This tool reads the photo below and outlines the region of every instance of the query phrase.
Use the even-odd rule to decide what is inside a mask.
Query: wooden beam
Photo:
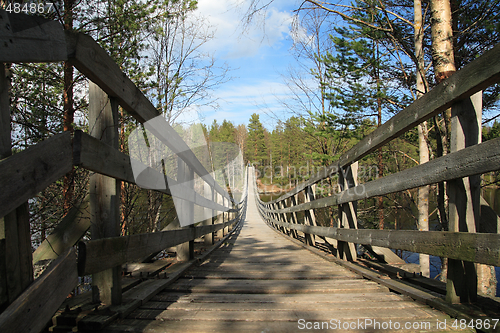
[[[74,135],[73,148],[73,160],[74,164],[89,170],[120,180],[135,184],[135,180],[131,164],[130,157],[109,145],[81,131],[77,130]],[[183,199],[192,200],[194,196],[194,203],[203,207],[222,210],[224,207],[179,184],[176,180],[164,175],[160,175],[158,171],[145,166],[151,174],[157,174],[165,178],[166,189],[157,191],[164,193]],[[168,186],[175,186],[176,191],[172,194]]]
[[[305,215],[304,218],[304,224],[306,225],[313,226],[317,226],[315,217],[314,212],[315,211],[311,209],[303,211]],[[315,200],[313,190],[311,186],[307,186],[309,187],[306,187],[304,192],[305,198],[304,200],[306,204]],[[305,233],[304,235],[306,242],[306,244],[313,246],[315,246],[315,235],[310,235],[312,234]]]
[[[88,197],[86,197],[82,203],[71,208],[70,210],[54,230],[40,245],[33,253],[33,263],[46,259],[54,259],[71,247],[75,245],[85,234],[90,227],[91,223],[88,211]]]
[[[31,284],[4,312],[0,314],[0,332],[31,332],[36,333],[41,331],[47,324],[71,291],[77,286],[78,282],[77,268],[75,251],[72,247],[50,264],[40,277]]]
[[[204,225],[213,225],[214,223],[215,210],[208,208],[204,208],[204,214],[205,216]],[[204,183],[204,197],[207,198],[211,198],[211,201],[215,200],[214,199],[214,190],[206,183]],[[204,244],[208,246],[208,245],[212,245],[214,244],[213,237],[213,233],[209,233],[204,236]]]
[[[303,232],[331,238],[341,241],[409,251],[417,253],[424,253],[436,256],[496,266],[500,266],[500,234],[451,232],[430,231],[398,230],[356,229],[343,229],[327,227],[307,226],[306,225],[285,223],[276,220],[272,220],[273,223]]]
[[[331,196],[319,199],[309,203],[304,203],[297,206],[279,210],[280,213],[289,212],[295,212],[313,208],[322,208],[330,206],[387,194],[432,184],[445,180],[467,177],[469,176],[498,170],[500,167],[500,137],[480,144],[455,152],[403,171],[383,177],[367,183],[359,185]]]
[[[7,175],[0,174],[0,182],[4,187],[0,198],[4,200],[2,205],[6,212],[0,215],[0,239],[3,239],[2,244],[0,274],[0,308],[9,303],[13,302],[33,280],[33,271],[32,262],[30,225],[27,198],[14,204],[16,205],[9,206],[12,198],[2,196],[4,193],[9,194],[9,190],[15,192],[18,197],[22,197],[22,193],[17,192],[12,186],[20,186],[21,184],[11,184],[12,181],[23,181],[23,179],[19,179],[19,170],[6,170]],[[7,75],[5,66],[1,63],[0,70],[0,130],[1,134],[0,145],[0,158],[5,158],[11,155],[11,126],[10,117],[11,113],[9,101],[9,93],[10,83]],[[0,162],[0,173],[3,172],[1,166],[3,161],[10,161],[16,157],[11,157]],[[11,174],[13,179],[3,178]],[[29,177],[32,175],[24,175],[23,176]],[[12,173],[16,174],[16,179]]]
[[[174,201],[180,226],[184,229],[192,229],[194,221],[194,200],[186,200],[174,198]],[[177,180],[194,192],[194,173],[184,161],[179,157],[177,157],[178,166],[177,169]],[[176,257],[178,261],[185,262],[194,258],[194,239],[187,241],[176,246]]]
[[[120,182],[113,178],[99,174],[95,174],[90,177],[89,186],[91,230],[91,236],[93,240],[110,237],[116,237],[120,235]],[[92,136],[99,139],[116,150],[119,146],[118,129],[118,106],[115,100],[109,97],[96,83],[89,82],[89,129]],[[115,265],[106,270],[94,273],[92,279],[93,302],[117,305],[121,303],[122,296],[121,289],[121,265]]]
[[[11,114],[10,110],[9,81],[6,75],[6,69],[4,64],[0,62],[0,161],[5,158],[11,155]],[[6,268],[7,270],[5,230],[5,222],[4,218],[0,217],[0,312],[8,303],[9,299],[8,294]],[[8,214],[11,210],[6,210],[5,214],[0,214],[0,216]]]
[[[9,13],[4,10],[0,10],[0,44],[0,62],[17,63],[40,62],[55,62],[67,60],[68,54],[66,40],[62,25],[57,21],[44,18],[39,16],[27,15],[20,13]]]
[[[54,136],[31,147],[21,152],[0,161],[0,182],[2,185],[2,191],[0,191],[0,218],[31,198],[55,181],[71,170],[72,165],[71,150],[71,135],[68,131]]]
[[[467,177],[454,179],[447,181],[448,211],[448,230],[456,232],[476,232],[476,225],[479,226],[480,216],[481,179],[479,174]],[[450,150],[452,153],[477,144],[481,142],[482,116],[482,91],[452,106]],[[461,303],[475,302],[477,298],[477,277],[476,268],[473,263],[448,259],[446,300],[451,303]]]
[[[153,105],[126,75],[125,75],[114,61],[91,37],[84,34],[65,31],[69,44],[74,43],[76,44],[74,53],[70,55],[69,61],[81,72],[105,91],[110,96],[116,98],[121,106],[130,114],[135,118],[142,123],[146,123],[145,127],[161,141],[165,144],[175,153],[183,159],[190,168],[225,197],[232,200],[227,191],[220,187],[175,130],[167,123],[165,119],[160,117],[150,124],[146,122],[161,115]]]
[[[338,205],[339,215],[339,219],[338,224],[339,228],[348,229],[358,229],[357,216],[357,201],[340,204]],[[358,162],[353,163],[353,164],[341,169],[338,180],[341,190],[347,190],[356,187],[357,181]],[[357,252],[355,243],[349,243],[339,241],[337,245],[337,255],[339,259],[350,261],[357,261]]]
[[[138,261],[150,254],[198,238],[208,233],[220,230],[228,225],[238,222],[238,218],[224,223],[206,226],[199,226],[187,229],[179,229],[160,232],[102,239],[83,242],[79,242],[79,254],[78,261],[79,275],[82,276],[101,271],[127,262]]]
[[[492,85],[500,80],[500,43],[492,49],[486,52],[444,81],[383,124],[364,138],[335,162],[308,180],[298,185],[295,189],[272,201],[272,203],[282,200],[302,191],[307,187],[318,182],[332,174],[338,172],[340,168],[359,160],[388,142],[398,137],[403,133],[415,127],[420,123],[449,108],[455,103],[464,99]]]

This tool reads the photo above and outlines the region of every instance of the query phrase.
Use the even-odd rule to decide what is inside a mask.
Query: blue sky
[[[288,90],[281,77],[288,67],[294,65],[295,60],[290,52],[293,42],[290,33],[293,11],[296,7],[295,1],[275,0],[264,14],[266,16],[257,17],[255,23],[244,29],[242,21],[245,11],[248,7],[249,0],[199,0],[197,14],[206,19],[214,33],[214,38],[203,46],[206,51],[212,53],[218,61],[227,63],[232,70],[229,75],[233,79],[218,87],[213,93],[213,97],[217,99],[219,109],[214,112],[208,109],[201,109],[201,114],[205,117],[204,123],[211,124],[215,118],[220,124],[223,119],[231,121],[236,125],[243,124],[247,125],[251,114],[256,113],[260,115],[261,122],[269,129],[273,129],[276,122],[268,111],[278,112],[284,120],[284,109],[277,98],[279,96],[283,97],[287,94]]]

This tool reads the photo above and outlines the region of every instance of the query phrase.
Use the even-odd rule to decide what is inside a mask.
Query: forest
[[[289,90],[288,98],[280,100],[282,111],[266,110],[253,114],[246,125],[224,120],[203,126],[207,142],[229,142],[240,146],[245,162],[257,166],[260,189],[275,198],[330,164],[356,144],[362,138],[445,79],[500,42],[500,1],[488,0],[405,0],[401,1],[365,0],[330,2],[308,0],[297,2],[292,30],[295,37],[292,50],[297,65],[282,77]],[[83,32],[94,38],[155,105],[169,123],[174,124],[186,109],[201,103],[216,107],[217,102],[211,98],[211,93],[229,80],[228,68],[211,55],[198,50],[212,38],[202,20],[192,19],[198,2],[193,0],[113,1],[91,0],[54,1],[54,9],[43,13],[45,17],[63,22],[65,29]],[[5,70],[11,84],[12,152],[16,153],[61,131],[89,130],[88,118],[87,79],[67,62],[46,64],[4,64]],[[447,230],[447,201],[445,183],[358,202],[359,220],[363,228]],[[366,157],[360,163],[358,181],[362,183],[421,164],[450,152],[450,110],[432,118]],[[74,167],[70,173],[28,202],[33,248],[37,247],[72,208],[86,205],[90,171]],[[126,235],[160,230],[176,217],[172,197],[123,182],[120,186],[121,234]],[[482,141],[500,137],[499,85],[494,85],[482,92]],[[128,135],[141,124],[120,109],[119,127],[121,151],[128,152]],[[265,12],[272,0],[251,0],[244,3],[244,24],[262,24],[255,19],[256,12]],[[482,188],[493,193],[489,203],[498,211],[499,171],[482,176]],[[317,186],[317,196],[327,196],[339,190],[334,176]],[[336,226],[336,212],[330,208],[318,213],[324,226]],[[263,116],[273,120],[275,127],[263,126]]]

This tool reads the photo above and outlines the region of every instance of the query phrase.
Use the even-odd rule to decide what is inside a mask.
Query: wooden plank
[[[143,273],[145,277],[149,276],[153,276],[157,274],[171,264],[172,260],[161,259],[155,261],[151,263],[130,263],[123,266],[123,271],[125,274],[129,273],[133,276],[138,276]]]
[[[237,309],[239,311],[266,311],[303,310],[314,311],[323,310],[327,307],[328,311],[334,312],[341,310],[359,311],[365,309],[392,309],[396,310],[403,309],[412,309],[425,307],[426,306],[415,302],[410,302],[406,299],[401,298],[398,300],[382,301],[373,297],[370,302],[367,297],[357,301],[343,302],[337,299],[337,302],[323,303],[310,303],[306,304],[298,302],[283,302],[279,303],[273,302],[202,302],[149,302],[140,307],[139,311],[144,310],[175,310],[198,311],[229,311]],[[348,294],[343,294],[347,299],[351,296]],[[380,297],[382,294],[376,293],[375,295]],[[373,294],[364,294],[368,296]]]
[[[93,313],[79,321],[78,326],[79,330],[100,330],[106,328],[112,321],[118,317],[123,319],[140,306],[144,304],[166,287],[174,282],[188,269],[196,263],[204,260],[204,258],[221,245],[230,236],[228,235],[212,246],[196,259],[182,263],[177,263],[168,267],[165,271],[168,277],[166,279],[152,280],[148,280],[134,287],[123,294],[123,304],[118,306],[112,306],[107,309],[110,311],[103,313],[99,312]]]
[[[23,292],[0,316],[0,331],[5,332],[31,332],[36,333],[41,331],[46,325],[70,292],[75,288],[78,282],[75,249],[70,249],[49,265],[45,272]]]
[[[406,300],[403,296],[392,293],[387,293],[386,288],[368,293],[361,292],[359,293],[337,293],[327,294],[323,293],[313,294],[276,294],[272,295],[266,294],[220,294],[208,293],[164,292],[158,294],[150,300],[157,303],[168,303],[172,304],[173,302],[190,304],[195,303],[199,304],[206,303],[226,303],[233,304],[234,308],[239,308],[239,303],[276,304],[288,304],[292,303],[299,304],[321,304],[327,308],[330,303],[345,304],[353,302],[394,302],[400,302]]]
[[[419,253],[424,253],[432,255],[496,266],[500,266],[500,234],[450,232],[430,231],[400,230],[351,229],[350,230],[326,227],[316,227],[301,225],[293,225],[288,223],[284,226],[300,231],[349,242],[372,245],[394,249],[399,249]],[[276,220],[272,221],[277,224],[284,224],[282,222]],[[407,241],[411,238],[411,242]]]
[[[383,263],[394,264],[405,264],[406,262],[392,251],[391,249],[381,247],[366,245],[365,248],[381,262]]]
[[[238,220],[233,220],[225,223],[207,226],[200,226],[188,229],[180,229],[154,233],[133,235],[124,237],[118,237],[95,240],[79,243],[79,254],[78,263],[80,276],[86,275],[128,262],[136,261],[141,259],[152,253],[198,238],[207,233],[219,230],[230,224],[234,224]]]
[[[294,243],[307,249],[313,253],[324,259],[338,264],[355,272],[372,281],[374,281],[395,291],[403,295],[406,295],[418,301],[426,304],[434,308],[444,312],[455,318],[465,319],[469,321],[475,318],[478,319],[484,317],[484,313],[470,307],[465,308],[445,302],[444,300],[435,294],[409,285],[401,281],[384,278],[377,272],[360,266],[355,263],[339,260],[315,248],[310,247],[286,235],[282,234],[275,230],[274,231],[282,236],[287,238]]]
[[[0,62],[16,63],[37,62],[55,62],[67,60],[68,56],[66,41],[62,25],[57,21],[53,20],[49,20],[40,16],[26,15],[22,13],[10,13],[0,9],[0,20],[2,23],[0,26]]]
[[[88,214],[88,197],[79,205],[72,207],[68,213],[56,227],[52,233],[45,239],[33,253],[33,263],[46,259],[54,259],[71,247],[75,245],[85,234],[90,227],[91,223]]]
[[[134,175],[131,164],[131,158],[127,155],[99,140],[81,131],[77,130],[74,135],[73,154],[74,164],[84,168],[113,178],[131,183],[136,184]],[[165,178],[165,183],[166,189],[158,191],[180,198],[192,200],[194,195],[194,201],[197,205],[208,208],[222,210],[224,207],[204,197],[182,185],[175,180],[149,167],[144,166],[148,173]],[[174,194],[170,191],[169,186],[175,186]],[[133,163],[141,163],[137,161]]]
[[[7,290],[9,298],[9,302],[13,302],[33,281],[33,272],[31,246],[31,235],[30,230],[28,204],[24,203],[3,218],[5,233],[5,242],[6,246],[5,253],[7,285]]]
[[[347,277],[353,279],[360,278],[357,275],[344,272],[341,273],[337,272],[334,273],[321,271],[294,272],[289,270],[280,272],[271,272],[267,271],[257,270],[251,271],[247,270],[233,271],[222,270],[206,271],[208,270],[188,272],[183,277],[190,278],[217,279],[240,279],[263,280],[288,280],[292,279],[297,280],[329,280],[336,279],[340,277]]]
[[[245,280],[191,279],[181,279],[167,289],[171,291],[188,291],[196,293],[218,293],[255,294],[288,294],[334,292],[342,292],[344,293],[377,290],[380,288],[378,284],[366,281],[348,278],[343,279],[339,279],[333,280],[319,280],[315,281],[291,280]]]
[[[0,270],[0,284],[2,293],[0,296],[0,309],[5,304],[13,302],[21,293],[33,280],[33,270],[31,256],[31,239],[28,203],[25,201],[13,207],[11,211],[6,211],[6,214],[0,215],[0,239],[4,239],[1,263]],[[11,115],[9,95],[10,82],[6,72],[5,65],[0,65],[0,132],[2,133],[0,139],[0,159],[5,158],[11,155],[11,128],[10,117]],[[7,186],[13,184],[7,184],[6,190],[12,189]],[[8,201],[11,198],[4,198]]]
[[[313,208],[322,208],[330,206],[387,194],[428,185],[450,179],[461,178],[498,170],[500,167],[500,137],[480,144],[470,147],[461,150],[433,160],[406,170],[377,179],[368,183],[362,184],[334,195],[316,200],[312,202],[300,204],[296,206],[278,210],[278,212],[283,213],[295,212]],[[265,212],[269,211],[264,208]]]
[[[2,190],[0,193],[0,217],[4,217],[3,216],[31,198],[55,181],[71,170],[72,165],[71,144],[71,134],[68,132],[56,135],[25,150],[0,161],[0,182],[2,185]]]
[[[173,310],[168,309],[163,311],[159,310],[138,310],[131,314],[128,318],[137,319],[152,319],[169,321],[188,320],[223,321],[245,321],[249,322],[270,321],[279,321],[281,322],[294,321],[297,326],[297,320],[306,318],[312,321],[329,321],[332,317],[332,312],[327,309],[319,310],[308,310],[304,309],[298,310],[258,310],[248,311],[236,309],[225,311],[220,310],[208,311]],[[335,318],[341,318],[344,320],[363,320],[366,318],[371,318],[379,320],[403,321],[413,321],[427,319],[431,319],[435,322],[437,316],[432,316],[430,311],[419,308],[401,308],[396,311],[393,308],[383,309],[366,308],[364,309],[336,309],[335,314]],[[446,318],[442,314],[439,318]]]
[[[311,262],[309,260],[306,262],[299,261],[291,263],[290,262],[278,263],[265,263],[266,273],[289,272],[292,274],[298,274],[302,272],[312,272],[318,269],[320,263],[323,262],[315,260]],[[244,263],[236,261],[231,263],[226,262],[216,263],[209,261],[204,262],[206,263],[200,264],[200,269],[208,271],[216,270],[223,271],[255,271],[262,270],[262,263]],[[321,271],[327,272],[332,274],[336,273],[343,274],[349,274],[347,270],[339,266],[330,266],[326,267],[322,267]]]
[[[107,327],[107,332],[112,333],[126,332],[131,333],[140,333],[144,332],[153,333],[176,333],[180,332],[187,333],[214,332],[223,333],[246,332],[263,332],[284,333],[295,332],[299,331],[298,321],[266,321],[250,322],[230,320],[226,321],[221,320],[217,321],[213,320],[195,320],[170,321],[135,319],[128,319],[117,323],[115,323]],[[454,331],[448,318],[447,326],[438,329],[436,326],[436,319],[432,319],[433,326],[429,329],[425,329],[426,320],[416,322],[423,327],[420,329],[414,329],[404,330],[404,332],[449,332]],[[325,332],[334,331],[339,328],[328,324],[331,318],[327,318],[316,324],[324,326],[315,330],[315,332]],[[354,333],[363,333],[369,331],[375,331],[370,328],[368,330],[364,329],[354,329],[348,331]],[[310,328],[315,323],[308,320],[307,321]],[[445,318],[439,318],[443,323]],[[384,330],[384,332],[391,332],[390,330]],[[464,333],[468,330],[462,330]],[[304,323],[304,330],[306,328]],[[328,322],[324,324],[322,322]],[[394,330],[392,332],[398,332]]]
[[[306,187],[316,183],[334,173],[338,172],[340,167],[343,167],[362,158],[422,122],[447,109],[455,103],[468,97],[500,80],[500,44],[486,52],[447,79],[442,82],[402,111],[394,116],[381,126],[368,135],[331,165],[307,181],[297,185],[295,189],[272,201],[273,203],[282,200],[302,191]]]
[[[75,67],[92,81],[101,87],[108,95],[117,99],[119,103],[124,109],[141,123],[145,123],[145,127],[176,154],[182,158],[202,179],[216,189],[215,190],[228,199],[232,201],[227,191],[220,187],[175,130],[162,118],[154,106],[124,73],[108,54],[91,37],[84,34],[65,31],[68,40],[74,40],[76,46],[74,54],[71,54],[69,60]],[[146,123],[154,118],[156,118],[154,122]]]
[[[7,282],[6,267],[6,262],[7,262],[5,254],[6,254],[6,243],[5,238],[0,238],[0,274],[1,272],[0,279],[0,311],[2,311],[8,304],[9,299],[8,294]],[[2,227],[3,230],[3,226]]]

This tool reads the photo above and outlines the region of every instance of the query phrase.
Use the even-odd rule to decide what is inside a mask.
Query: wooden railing
[[[296,238],[301,231],[307,243],[314,244],[314,235],[328,238],[337,243],[333,253],[339,258],[354,261],[357,255],[354,244],[359,244],[403,250],[448,258],[447,291],[446,300],[452,303],[475,301],[477,296],[477,279],[475,263],[500,266],[500,234],[500,219],[480,198],[480,174],[500,169],[500,137],[480,144],[482,90],[500,81],[500,46],[499,44],[438,85],[364,138],[335,162],[286,194],[270,202],[260,202],[260,211],[265,220],[273,227]],[[356,201],[433,184],[446,181],[449,200],[449,231],[379,230],[358,229],[356,213]],[[358,184],[356,175],[359,160],[428,119],[448,109],[452,110],[451,129],[451,153],[415,167],[362,184]],[[317,226],[314,210],[338,205],[338,228]],[[337,174],[341,191],[330,196],[315,199],[313,187],[319,182]],[[304,224],[298,224],[297,212],[304,212]],[[301,191],[306,199],[298,205],[298,195]]]
[[[236,203],[227,190],[219,185],[173,128],[167,126],[162,134],[167,146],[178,155],[178,162],[184,171],[176,181],[164,175],[165,184],[176,185],[176,191],[172,193],[168,187],[162,192],[184,200],[182,214],[187,213],[191,218],[194,205],[208,209],[213,217],[198,226],[193,225],[180,229],[120,237],[117,229],[119,221],[118,207],[119,181],[136,184],[129,156],[118,150],[116,118],[118,105],[142,123],[161,115],[152,104],[99,45],[88,35],[67,31],[57,22],[20,14],[12,15],[0,10],[2,22],[0,29],[1,52],[0,62],[10,63],[67,61],[91,80],[89,102],[89,122],[92,133],[88,134],[78,131],[58,134],[21,152],[0,160],[0,215],[5,235],[0,241],[0,311],[0,332],[38,332],[47,324],[54,313],[78,283],[78,276],[93,274],[93,284],[105,304],[121,304],[121,264],[139,259],[176,245],[179,260],[193,259],[193,241],[204,235],[213,242],[212,233],[224,231],[228,232],[229,228],[240,222],[246,208],[246,180],[241,200]],[[30,232],[21,234],[20,229],[29,227],[29,219],[25,218],[18,208],[70,171],[74,165],[95,172],[91,179],[90,202],[91,219],[87,221],[74,221],[79,207],[72,208],[52,235],[32,255],[37,259],[56,258],[39,278],[33,281]],[[9,136],[0,151],[10,151],[10,116],[8,86],[3,64],[0,69],[0,132]],[[204,180],[205,192],[211,193],[211,200],[195,192],[192,181],[194,173]],[[93,228],[91,241],[79,241],[89,228]],[[13,258],[27,264],[24,270],[8,261]],[[12,26],[22,26],[27,28],[16,32]],[[179,190],[179,184],[186,181]],[[78,242],[78,252],[74,247]],[[17,280],[16,275],[24,278]]]

